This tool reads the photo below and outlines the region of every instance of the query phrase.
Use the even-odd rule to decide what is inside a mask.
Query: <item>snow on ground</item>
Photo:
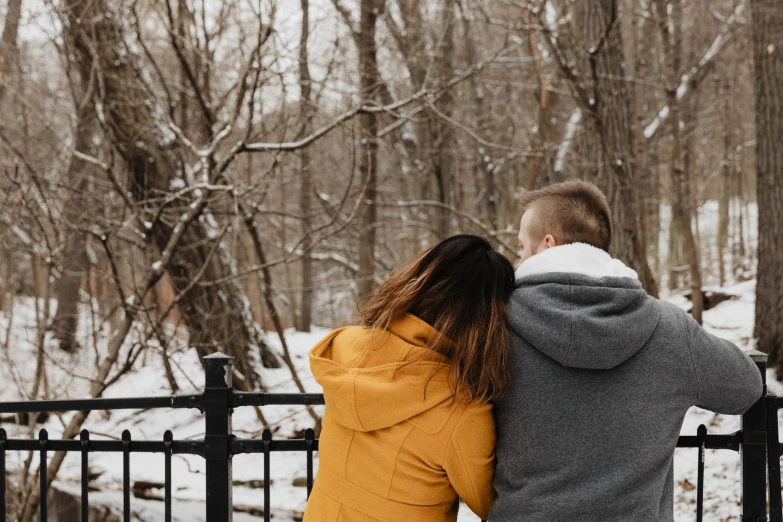
[[[172,430],[176,440],[203,438],[203,418],[197,410],[165,410],[93,412],[84,426],[91,432],[91,438],[119,438],[124,429],[130,430],[134,439],[161,440],[166,429]],[[36,365],[36,324],[33,300],[17,298],[8,351],[0,348],[0,401],[20,400],[20,388],[29,394]],[[705,521],[735,520],[739,513],[740,491],[739,458],[735,452],[715,450],[707,452],[705,472]],[[47,377],[44,389],[50,399],[87,397],[90,376],[95,372],[96,351],[89,345],[73,356],[62,353],[47,338]],[[707,330],[749,349],[752,336],[755,281],[751,280],[721,288],[735,297],[704,313],[704,323]],[[273,519],[286,522],[299,519],[305,504],[305,488],[293,486],[294,479],[305,477],[305,459],[302,453],[274,453],[272,457]],[[204,462],[199,456],[176,455],[172,460],[175,521],[200,522],[203,518],[205,489]],[[247,513],[258,513],[263,506],[263,491],[257,487],[263,477],[263,458],[259,455],[240,455],[234,458],[234,504],[242,510],[234,518],[239,522],[262,520]],[[107,390],[106,397],[170,395],[158,353],[149,350],[132,371]],[[121,454],[92,453],[89,460],[92,471],[100,474],[91,484],[100,490],[90,494],[91,503],[100,503],[119,513],[122,507],[121,481],[122,477]],[[695,517],[697,449],[678,449],[675,455],[675,520],[685,522]],[[309,334],[290,331],[286,333],[293,359],[308,392],[321,391],[308,369],[307,351],[329,331],[317,329]],[[288,437],[300,430],[311,426],[312,421],[302,407],[266,406],[263,411],[278,437]],[[203,385],[203,370],[193,350],[179,350],[172,354],[175,376],[185,394]],[[687,414],[682,430],[682,434],[695,434],[699,424],[705,424],[711,433],[731,433],[739,429],[739,417],[718,415],[694,408]],[[131,459],[132,481],[163,482],[163,456],[158,454],[134,454]],[[237,408],[233,418],[234,433],[244,438],[260,437],[262,427],[252,408]],[[79,495],[79,455],[69,454],[56,482],[60,490]],[[163,502],[133,498],[131,503],[136,520],[150,522],[162,520]],[[273,392],[296,392],[288,370],[262,370],[263,380]],[[111,334],[109,323],[95,329],[85,317],[80,336],[106,339]],[[45,425],[51,438],[58,438],[70,414],[51,416]],[[26,429],[12,424],[3,424],[10,437],[31,437]],[[0,313],[0,347],[5,346],[9,315]],[[27,454],[8,453],[8,469],[18,468]],[[770,393],[783,394],[783,387],[770,375]],[[463,522],[479,520],[463,506],[459,520]],[[278,339],[270,333],[268,341],[274,348],[281,349]],[[670,296],[670,300],[683,306],[688,303],[680,296]],[[104,349],[105,342],[98,342],[98,351]],[[34,455],[33,470],[38,466]]]
[[[141,411],[92,412],[84,427],[90,431],[92,440],[120,437],[123,430],[129,429],[134,440],[162,440],[165,431],[170,428],[176,440],[200,439],[204,436],[203,417],[196,409],[158,409]],[[0,392],[0,401],[20,400],[19,385],[29,393],[36,366],[36,333],[33,300],[18,299],[14,311],[14,321],[8,350],[0,352],[0,382],[5,383]],[[89,381],[85,378],[95,373],[95,354],[88,348],[83,348],[74,358],[62,353],[53,344],[47,351],[47,375],[49,399],[88,397]],[[174,501],[173,510],[174,520],[196,522],[203,519],[205,488],[205,464],[201,456],[175,455],[172,459]],[[306,493],[305,488],[292,486],[294,478],[306,476],[304,454],[273,453],[273,513],[277,521],[293,520],[292,516],[303,511]],[[135,368],[107,390],[104,397],[170,396],[160,357],[154,352],[150,352],[137,363]],[[90,484],[102,491],[91,493],[90,503],[104,503],[119,513],[122,508],[122,454],[90,453],[91,474],[101,474]],[[263,458],[259,455],[240,455],[234,458],[234,504],[242,510],[258,512],[263,506],[263,491],[259,486],[263,478]],[[296,430],[312,426],[312,420],[301,407],[268,406],[262,411],[278,438],[291,437]],[[287,340],[307,391],[319,392],[320,388],[309,373],[306,352],[329,331],[317,328],[312,334],[287,332]],[[182,393],[190,392],[203,384],[203,369],[193,349],[172,354],[173,369]],[[134,453],[130,464],[132,481],[162,482],[164,474],[163,454]],[[251,407],[236,409],[233,419],[234,434],[245,438],[260,437],[263,428]],[[79,454],[68,454],[57,479],[58,489],[78,493],[80,486]],[[261,375],[272,392],[297,392],[287,369],[266,370]],[[161,519],[162,502],[140,500],[133,498],[132,507],[137,520],[153,522]],[[43,426],[48,430],[50,439],[59,438],[71,414],[51,415]],[[27,429],[13,424],[3,423],[9,438],[31,438]],[[27,453],[10,452],[7,457],[9,469],[19,468]],[[6,315],[0,313],[0,345],[4,345],[8,322]],[[237,515],[235,521],[261,520],[257,517]],[[279,350],[279,341],[270,335],[268,343]],[[109,328],[107,324],[100,336],[108,336]],[[37,454],[33,460],[33,471],[37,466]]]

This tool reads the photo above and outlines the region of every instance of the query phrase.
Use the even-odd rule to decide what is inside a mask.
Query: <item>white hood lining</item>
[[[606,277],[624,277],[639,280],[636,272],[617,259],[612,258],[608,253],[600,249],[584,243],[573,243],[549,248],[525,260],[517,269],[515,273],[517,279],[527,276],[546,273],[575,273],[597,278]]]

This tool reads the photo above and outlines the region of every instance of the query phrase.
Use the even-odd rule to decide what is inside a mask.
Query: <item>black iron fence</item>
[[[164,521],[170,522],[172,493],[171,460],[173,454],[199,455],[206,460],[206,522],[231,522],[233,513],[232,494],[232,457],[239,454],[256,453],[264,455],[263,475],[264,521],[271,520],[271,453],[284,451],[304,452],[306,461],[306,496],[310,494],[313,482],[313,453],[319,449],[312,428],[306,431],[303,439],[273,439],[270,430],[264,431],[261,439],[246,439],[233,436],[231,426],[232,411],[239,407],[277,405],[323,405],[323,396],[319,394],[282,394],[235,391],[232,386],[232,358],[218,353],[204,358],[206,387],[202,393],[164,397],[10,402],[0,403],[0,413],[28,413],[161,408],[197,408],[205,415],[205,435],[203,440],[174,440],[171,431],[166,431],[161,441],[133,440],[129,431],[123,431],[121,440],[92,440],[85,429],[76,440],[51,440],[43,429],[36,440],[8,439],[5,430],[0,429],[0,521],[6,521],[6,452],[11,451],[34,451],[39,453],[40,465],[39,522],[47,522],[47,465],[49,454],[55,452],[77,452],[81,454],[81,521],[87,522],[89,515],[89,454],[99,452],[123,453],[123,516],[125,522],[131,521],[130,453],[161,453],[165,463],[164,492]],[[705,425],[699,427],[696,435],[680,436],[677,447],[698,449],[698,463],[696,521],[702,521],[705,453],[707,449],[736,451],[740,454],[742,487],[741,522],[782,522],[780,460],[782,446],[778,439],[778,410],[783,407],[783,398],[767,395],[765,383],[765,394],[742,418],[741,430],[732,434],[708,434]],[[752,356],[764,378],[766,355],[752,351]]]

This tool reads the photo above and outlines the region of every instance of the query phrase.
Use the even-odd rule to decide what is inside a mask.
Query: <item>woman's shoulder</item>
[[[465,427],[478,423],[484,425],[490,422],[494,428],[494,420],[491,404],[479,402],[467,403],[451,399],[447,399],[436,406],[414,417],[410,421],[415,427],[431,435],[439,434],[448,439],[457,431],[465,431]]]
[[[481,401],[475,401],[465,405],[465,411],[463,415],[467,415],[469,419],[470,418],[493,416],[493,407],[492,403]]]
[[[485,402],[474,402],[467,404],[462,404],[463,408],[457,415],[451,431],[451,438],[462,439],[470,439],[476,437],[481,438],[494,436],[495,425],[492,404]]]
[[[366,327],[358,325],[349,325],[334,330],[331,334],[335,339],[339,338],[341,340],[351,340],[365,338],[368,336],[370,329]]]

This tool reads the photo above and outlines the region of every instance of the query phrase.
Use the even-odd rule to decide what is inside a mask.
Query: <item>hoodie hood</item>
[[[608,277],[623,277],[638,280],[637,272],[626,266],[622,261],[613,258],[606,252],[600,249],[584,243],[574,243],[546,249],[540,253],[529,258],[517,268],[515,275],[518,280],[529,275],[545,273],[572,273],[581,274],[597,278]]]
[[[428,349],[427,345],[439,332],[415,316],[409,314],[381,331],[356,326],[340,329],[333,332],[312,349],[309,355],[311,369],[316,380],[323,388],[327,412],[336,422],[350,429],[363,432],[376,431],[408,420],[428,433],[436,432],[448,420],[448,411],[435,407],[447,401],[451,402],[452,394],[448,380],[449,366],[444,357]]]
[[[642,287],[634,271],[602,250],[583,244],[572,244],[550,248],[526,260],[517,270],[517,285],[509,304],[510,328],[519,336],[538,350],[564,366],[583,369],[602,370],[614,368],[629,359],[645,345],[656,328],[660,317],[660,309]]]

